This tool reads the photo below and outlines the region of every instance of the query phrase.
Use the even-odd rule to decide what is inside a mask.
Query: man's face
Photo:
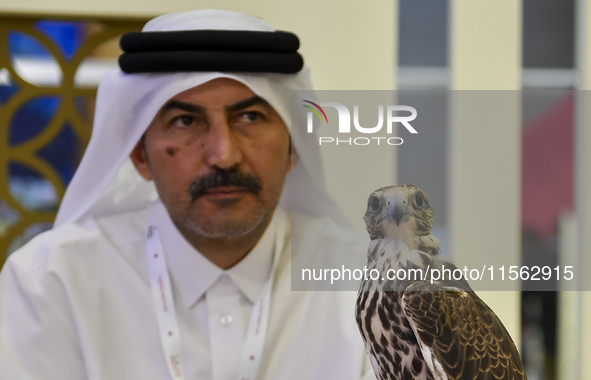
[[[203,237],[214,238],[243,236],[268,223],[279,200],[287,173],[291,168],[290,140],[288,130],[280,117],[268,103],[254,94],[248,87],[234,80],[219,78],[183,92],[170,99],[160,110],[147,130],[143,142],[138,143],[131,157],[141,175],[148,180],[153,179],[161,199],[173,220],[179,228]]]

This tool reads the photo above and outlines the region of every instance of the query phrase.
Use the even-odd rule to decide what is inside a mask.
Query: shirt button
[[[229,314],[222,314],[220,317],[219,321],[220,325],[225,326],[226,326],[230,325],[233,321],[233,317]]]
[[[230,281],[230,277],[228,275],[224,274],[219,277],[219,281],[224,284],[228,284]]]

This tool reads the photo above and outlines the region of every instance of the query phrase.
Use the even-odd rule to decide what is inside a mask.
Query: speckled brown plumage
[[[362,281],[356,308],[356,318],[376,375],[380,380],[399,379],[434,380],[465,380],[526,379],[522,362],[514,343],[503,325],[495,314],[472,290],[466,280],[443,279],[432,284],[425,278],[387,280],[386,274],[389,269],[420,270],[445,267],[453,270],[455,266],[439,257],[439,241],[430,234],[434,214],[423,191],[411,184],[378,189],[370,195],[364,220],[372,240],[368,252],[368,269],[378,269],[383,278]]]

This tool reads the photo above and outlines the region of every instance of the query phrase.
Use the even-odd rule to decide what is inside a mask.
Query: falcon
[[[368,271],[377,269],[381,276],[375,280],[366,277],[361,283],[356,305],[356,319],[376,376],[381,380],[409,379],[424,380],[460,380],[526,379],[523,363],[513,341],[498,317],[475,293],[464,278],[457,280],[447,277],[436,281],[429,278],[429,268],[455,270],[456,266],[439,256],[440,242],[430,234],[433,223],[434,213],[423,190],[412,184],[379,188],[370,195],[364,219],[371,240],[368,251]]]

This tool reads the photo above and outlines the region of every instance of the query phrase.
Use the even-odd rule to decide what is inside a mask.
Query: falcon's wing
[[[405,291],[402,299],[403,309],[421,346],[423,355],[434,373],[436,379],[462,380],[466,379],[491,380],[501,379],[506,380],[517,380],[526,379],[524,368],[518,352],[510,336],[497,316],[474,292],[458,291],[447,291],[442,287],[424,282],[419,282],[412,285]]]

